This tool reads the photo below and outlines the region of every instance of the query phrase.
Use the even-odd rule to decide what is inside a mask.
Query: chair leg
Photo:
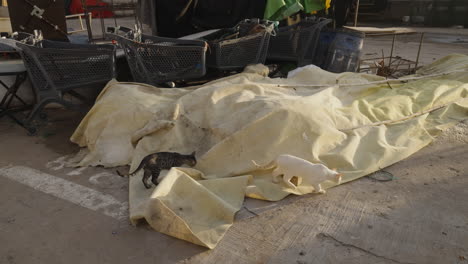
[[[36,127],[32,124],[38,115],[40,115],[43,109],[46,105],[55,101],[57,100],[53,99],[49,98],[50,99],[45,99],[36,104],[26,119],[26,120],[24,123],[25,128],[29,131],[31,129]]]
[[[28,104],[17,95],[17,92],[22,84],[24,83],[27,77],[27,73],[25,72],[16,75],[15,81],[12,88],[13,90],[12,92],[13,96],[25,106]],[[11,103],[11,98],[9,103]]]
[[[77,105],[61,99],[55,99],[55,101],[53,101],[62,105],[71,110],[82,113],[87,113],[87,110],[84,110],[83,107],[81,107]]]
[[[19,101],[25,106],[28,104],[23,100],[16,94],[22,84],[26,79],[26,73],[20,73],[16,75],[16,76],[14,84],[10,87],[8,87],[1,79],[0,81],[0,85],[2,85],[6,90],[5,94],[1,102],[0,101],[0,105],[4,106],[8,108],[14,98],[15,98]]]
[[[7,111],[4,113],[2,113],[3,116],[3,114],[7,116],[11,119],[17,124],[22,127],[25,127],[23,122],[21,120],[11,113]]]
[[[84,96],[75,91],[71,90],[66,92],[68,93],[68,94],[78,99],[82,102],[88,105],[92,105],[92,101],[91,103],[90,100]]]
[[[69,109],[80,112],[87,112],[83,110],[83,109],[76,105],[61,99],[57,98],[47,98],[42,100],[37,104],[35,105],[32,111],[31,111],[23,125],[29,132],[29,133],[33,135],[37,132],[37,128],[33,123],[35,119],[39,116],[42,120],[46,120],[47,116],[43,111],[44,107],[49,104],[52,103],[57,103],[62,105]]]

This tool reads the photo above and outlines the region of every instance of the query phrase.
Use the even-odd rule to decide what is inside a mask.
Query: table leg
[[[17,98],[23,105],[23,106],[27,106],[27,103],[23,100],[16,94],[20,87],[26,79],[26,72],[16,74],[16,78],[14,84],[9,88],[2,101],[0,105],[4,105],[4,109],[8,109],[13,99],[13,98]],[[2,84],[4,85],[3,81]]]
[[[7,99],[11,93],[14,97],[24,105],[26,105],[26,102],[17,95],[15,94],[13,94],[11,87],[9,87],[1,80],[0,79],[0,84],[6,89],[6,93],[3,99],[0,103],[0,105],[4,104]],[[15,80],[15,82],[14,86],[16,86],[16,82],[18,82],[18,76]]]
[[[20,98],[16,94],[20,87],[24,82],[26,80],[27,76],[26,72],[21,73],[17,74],[16,75],[15,83],[10,87],[8,89],[5,95],[0,103],[0,117],[7,116],[9,117],[19,125],[24,127],[24,123],[19,119],[12,114],[13,111],[19,111],[24,110],[29,107],[25,101]],[[10,109],[10,105],[13,99],[13,98],[17,98],[23,105],[23,106],[19,108],[14,110]],[[1,84],[5,87],[6,86],[1,80],[0,83]]]

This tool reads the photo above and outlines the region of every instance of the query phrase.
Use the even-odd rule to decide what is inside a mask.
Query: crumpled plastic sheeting
[[[300,195],[312,192],[314,188],[305,182],[294,190],[281,183],[273,184],[270,171],[257,171],[251,160],[264,165],[281,154],[291,154],[316,163],[322,163],[344,173],[343,182],[354,180],[404,159],[427,145],[443,130],[468,117],[468,74],[462,72],[400,83],[374,83],[384,78],[365,74],[349,73],[336,74],[327,72],[313,66],[308,66],[290,73],[287,79],[269,79],[264,65],[256,65],[239,74],[188,89],[162,89],[142,84],[110,82],[98,98],[95,105],[77,128],[71,140],[84,148],[78,166],[99,165],[109,167],[130,164],[132,172],[147,154],[162,151],[172,151],[187,154],[197,150],[198,165],[193,169],[174,168],[167,173],[158,187],[146,190],[141,182],[142,172],[130,178],[129,198],[131,222],[136,223],[143,218],[157,231],[210,248],[214,248],[233,222],[235,212],[240,209],[244,196],[273,201],[282,199],[291,193]],[[418,73],[423,75],[454,71],[468,71],[468,56],[452,55],[421,69]],[[322,186],[329,189],[334,183],[327,180]]]
[[[213,249],[233,223],[235,213],[241,208],[244,199],[246,186],[251,180],[251,176],[242,176],[223,179],[213,179],[205,180],[200,172],[192,169],[180,168],[172,168],[156,189],[149,190],[142,188],[141,177],[137,180],[130,181],[130,214],[132,223],[136,224],[140,219],[145,219],[157,231],[200,245]]]

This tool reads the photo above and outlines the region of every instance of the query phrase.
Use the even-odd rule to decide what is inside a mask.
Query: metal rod
[[[104,20],[102,12],[100,10],[99,16],[101,24],[102,35],[102,39],[104,39],[106,35]]]
[[[360,0],[357,0],[355,13],[354,22],[354,27],[357,27],[358,14],[359,12]]]
[[[88,42],[91,43],[93,42],[93,39],[92,30],[90,18],[92,14],[90,15],[88,12],[87,6],[85,0],[81,0],[82,5],[85,15],[86,24],[87,28],[88,38]]]
[[[135,4],[135,0],[132,0],[131,5],[132,3],[133,8],[133,12],[135,24],[140,24],[140,28],[143,28],[143,25],[140,23],[139,22],[137,15],[137,4]]]
[[[151,20],[152,34],[156,36],[158,36],[158,30],[157,13],[156,0],[151,0],[153,1],[150,1],[151,14],[155,14],[151,16]]]
[[[417,57],[416,59],[415,70],[415,72],[417,68],[419,63],[420,55],[422,48],[424,37],[425,33],[423,33],[425,32],[421,33],[420,45],[419,46]]]
[[[83,17],[79,16],[79,21],[81,29],[82,30],[84,30],[84,26],[83,23],[82,18]]]
[[[115,8],[113,7],[115,7],[114,2],[115,1],[111,0],[111,11],[113,15],[114,22],[114,26],[117,27],[117,20],[115,12]],[[105,37],[104,35],[103,37]]]

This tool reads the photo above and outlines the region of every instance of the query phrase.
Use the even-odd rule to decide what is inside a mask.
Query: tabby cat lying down
[[[154,185],[158,185],[158,178],[161,170],[168,170],[174,167],[179,167],[185,164],[191,167],[195,166],[197,162],[195,156],[195,152],[188,155],[185,155],[173,152],[158,152],[153,154],[147,155],[141,162],[137,169],[133,173],[129,174],[122,174],[117,170],[117,174],[121,176],[132,176],[136,174],[139,170],[144,169],[144,175],[142,179],[143,184],[147,189],[151,188],[151,184],[146,183],[148,179],[151,175],[151,180]]]

